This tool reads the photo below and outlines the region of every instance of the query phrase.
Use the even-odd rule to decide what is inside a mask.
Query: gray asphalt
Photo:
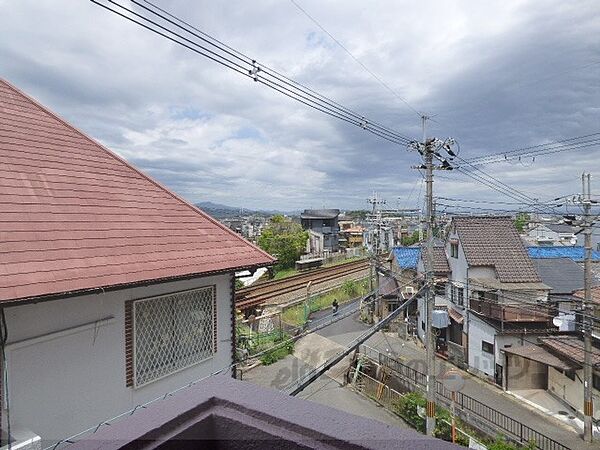
[[[465,385],[462,392],[514,418],[570,448],[588,450],[600,448],[597,444],[591,445],[584,443],[576,431],[564,423],[545,415],[515,399],[498,388],[462,370]],[[324,375],[298,396],[359,415],[364,416],[403,427],[408,426],[384,409]],[[288,357],[270,366],[261,366],[249,372],[245,379],[269,387],[280,389],[309,371],[311,368],[293,356]],[[409,365],[423,371],[425,366],[425,349],[418,343],[403,340],[391,333],[378,332],[366,342],[366,345],[400,359]],[[359,321],[358,313],[315,332],[318,334],[344,346],[364,332],[369,326]],[[331,308],[314,314],[308,327],[313,327],[332,316]],[[438,372],[444,371],[453,366],[438,358]],[[340,307],[339,314],[356,306],[355,302]]]

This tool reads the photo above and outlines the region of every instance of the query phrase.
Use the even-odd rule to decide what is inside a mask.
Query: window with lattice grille
[[[216,301],[215,288],[212,286],[199,289],[176,293],[158,297],[133,301],[131,311],[133,326],[133,380],[136,387],[149,383],[170,374],[191,366],[212,356],[216,351]]]

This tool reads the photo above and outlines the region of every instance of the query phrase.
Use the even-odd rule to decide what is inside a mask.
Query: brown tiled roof
[[[143,174],[123,160],[59,118],[0,78],[0,289],[0,302],[70,292],[234,270],[273,263],[272,257]]]
[[[592,302],[598,304],[600,304],[600,286],[593,286],[591,289],[591,294]],[[580,299],[584,299],[585,297],[585,292],[584,288],[579,290],[573,291],[573,296]]]
[[[540,282],[541,280],[519,236],[512,219],[508,217],[472,216],[468,217],[453,217],[453,226],[455,226],[469,266],[491,266],[495,268],[499,279],[503,282]]]
[[[580,365],[582,365],[584,361],[584,345],[582,340],[575,336],[556,336],[552,337],[540,338],[542,345],[552,352],[560,356],[576,362]],[[592,366],[600,366],[600,350],[594,347],[592,349]]]
[[[434,274],[439,275],[445,275],[449,273],[450,269],[446,255],[444,246],[435,245],[432,247],[433,261],[433,270]],[[427,257],[426,259],[427,245],[423,244],[421,251],[421,256],[425,269],[428,270]]]

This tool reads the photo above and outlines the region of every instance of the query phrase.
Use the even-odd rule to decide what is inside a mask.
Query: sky
[[[314,208],[364,209],[374,190],[387,201],[387,207],[419,207],[422,203],[422,175],[411,167],[420,163],[419,154],[309,108],[152,33],[85,0],[0,0],[0,75],[61,116],[192,203],[208,201],[249,208],[291,210]],[[422,137],[420,113],[433,117],[427,124],[427,136],[452,137],[459,143],[463,159],[600,132],[600,5],[597,0],[553,1],[336,1],[294,0],[398,96],[394,96],[289,0],[224,1],[154,0],[160,6],[243,53],[330,98],[415,140]],[[594,148],[481,167],[498,179],[533,198],[544,200],[581,191],[578,182],[582,170],[590,171],[600,180],[599,148]],[[513,200],[455,171],[434,173],[434,196],[487,202]],[[117,0],[134,8],[127,0]]]

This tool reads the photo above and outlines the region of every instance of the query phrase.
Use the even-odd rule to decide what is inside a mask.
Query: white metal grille
[[[200,289],[167,295],[155,298],[139,300],[133,303],[135,385],[140,386],[197,363],[213,355],[215,351],[214,342],[215,287],[209,287]]]

